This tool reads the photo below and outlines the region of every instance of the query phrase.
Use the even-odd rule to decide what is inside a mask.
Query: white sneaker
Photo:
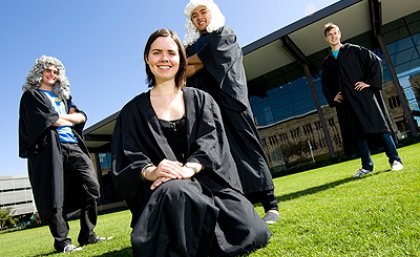
[[[71,244],[67,245],[66,245],[63,250],[63,253],[67,253],[72,252],[79,251],[83,249],[82,247],[76,247],[75,245]]]
[[[368,170],[361,168],[361,170],[360,168],[354,176],[353,174],[353,178],[358,178],[362,176],[366,175],[372,172],[372,170]]]
[[[279,216],[278,211],[274,210],[269,210],[265,215],[263,219],[264,220],[266,224],[272,224],[276,223],[279,219]]]
[[[403,169],[403,167],[402,163],[398,162],[400,161],[395,160],[391,165],[391,170],[394,171],[398,171]]]

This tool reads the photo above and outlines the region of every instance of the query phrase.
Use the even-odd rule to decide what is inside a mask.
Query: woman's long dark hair
[[[168,29],[163,28],[157,30],[150,35],[145,47],[144,52],[144,59],[146,68],[147,80],[149,87],[154,86],[156,82],[153,74],[151,71],[149,66],[146,61],[148,55],[152,44],[157,38],[162,37],[171,37],[175,42],[178,47],[178,51],[180,58],[180,62],[179,69],[175,77],[176,87],[180,88],[184,87],[186,83],[187,69],[187,59],[184,47],[176,33]]]

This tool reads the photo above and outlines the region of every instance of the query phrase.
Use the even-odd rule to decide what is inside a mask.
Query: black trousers
[[[62,154],[65,177],[68,176],[77,176],[81,182],[85,193],[81,200],[80,227],[81,227],[78,238],[78,242],[81,244],[85,244],[90,240],[88,239],[96,236],[93,230],[97,222],[97,199],[99,196],[99,184],[97,176],[92,163],[88,155],[82,151],[77,144],[68,144],[62,143]],[[55,208],[48,221],[50,230],[54,238],[54,246],[57,251],[62,251],[65,246],[72,243],[71,239],[68,237],[69,227],[66,216],[63,212],[63,207],[59,208]],[[71,190],[66,185],[64,190]]]
[[[246,194],[245,196],[250,202],[254,204],[258,203],[262,203],[263,206],[265,211],[266,212],[270,210],[274,210],[278,211],[279,210],[278,203],[277,199],[274,193],[274,190],[267,190],[265,191],[255,192]]]

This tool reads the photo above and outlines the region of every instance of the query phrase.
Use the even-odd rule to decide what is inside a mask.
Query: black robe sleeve
[[[24,92],[21,98],[20,103],[19,130],[19,156],[23,158],[27,158],[29,148],[35,145],[43,133],[45,133],[59,118],[59,114],[51,108],[49,102],[40,90],[32,89],[34,90],[28,90]]]
[[[321,80],[322,91],[330,107],[337,107],[337,103],[333,100],[339,91],[340,93],[340,83],[338,80],[338,75],[339,73],[338,66],[335,62],[337,61],[330,59],[333,58],[329,55],[324,61],[322,65]]]
[[[362,62],[364,65],[365,77],[364,82],[368,84],[374,89],[378,89],[378,90],[382,89],[382,80],[383,76],[382,67],[382,62],[380,58],[375,54],[371,51],[363,47],[359,46],[359,51],[356,52],[360,55],[359,56],[360,60],[364,60]]]
[[[85,121],[82,123],[76,124],[73,126],[73,130],[79,134],[81,137],[83,134],[83,130],[87,121],[87,115],[84,111],[80,110],[74,102],[72,98],[72,96],[69,97],[71,98],[67,101],[64,101],[65,105],[66,103],[67,112],[69,112],[69,108],[74,108],[76,112],[81,114],[85,117]]]
[[[222,117],[219,107],[210,95],[201,91],[186,88],[185,92],[187,108],[187,115],[190,126],[189,143],[189,156],[186,162],[198,162],[208,169],[203,172],[213,172],[227,183],[231,187],[239,191],[242,191],[237,169],[230,151],[230,149],[223,124]]]
[[[220,88],[224,92],[242,105],[244,111],[248,105],[248,94],[247,81],[245,71],[243,64],[243,55],[242,50],[237,42],[237,38],[233,30],[226,26],[208,35],[201,49],[197,53],[198,56],[203,63],[205,68],[217,82],[215,86]]]
[[[133,198],[137,192],[140,186],[147,186],[147,181],[140,180],[140,173],[142,168],[149,164],[154,164],[147,154],[147,146],[152,144],[152,142],[148,142],[151,138],[146,136],[147,134],[147,123],[143,125],[143,119],[142,110],[137,108],[137,102],[145,99],[144,95],[140,95],[124,106],[119,115],[112,135],[112,172],[117,192],[127,201]]]

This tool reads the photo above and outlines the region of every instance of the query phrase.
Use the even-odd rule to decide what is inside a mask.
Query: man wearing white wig
[[[267,159],[263,150],[253,116],[248,97],[247,81],[243,61],[243,55],[233,30],[225,25],[225,18],[216,4],[211,0],[192,0],[185,6],[184,13],[187,19],[187,32],[184,41],[187,48],[188,64],[188,80],[187,85],[201,89],[211,94],[221,108],[225,128],[233,157],[236,163],[245,195],[252,203],[262,203],[266,213],[264,219],[268,225],[277,222],[279,217],[277,200],[274,194],[274,186]]]
[[[87,150],[80,136],[87,116],[75,106],[70,94],[70,85],[65,73],[65,69],[61,61],[53,57],[41,56],[36,61],[28,75],[25,83],[22,88],[23,92],[20,102],[19,131],[19,156],[27,159],[29,176],[39,216],[43,222],[47,222],[54,240],[54,248],[60,252],[69,252],[78,251],[82,247],[76,247],[68,236],[69,228],[66,215],[80,209],[80,230],[78,241],[80,245],[96,243],[107,239],[97,236],[93,231],[97,221],[97,200],[99,196],[99,184],[97,176]]]

